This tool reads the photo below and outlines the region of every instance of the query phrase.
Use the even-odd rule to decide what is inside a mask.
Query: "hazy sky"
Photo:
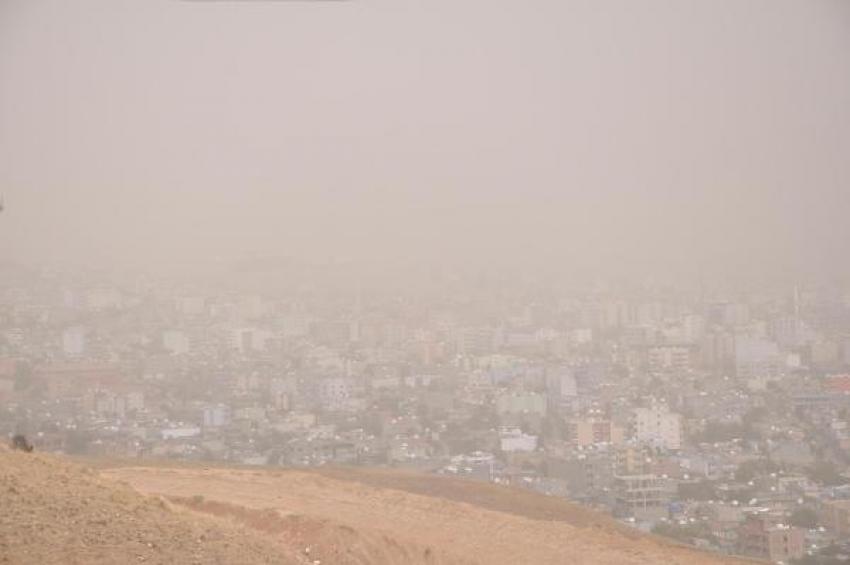
[[[114,261],[150,266],[255,256],[439,259],[512,265],[556,264],[579,271],[707,270],[716,272],[801,270],[850,271],[850,3],[846,0],[556,0],[280,2],[191,2],[172,0],[0,0],[0,186],[8,207],[0,217],[0,260],[67,260],[92,264]]]

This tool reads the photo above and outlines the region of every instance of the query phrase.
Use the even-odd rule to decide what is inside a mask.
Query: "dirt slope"
[[[123,564],[136,563],[171,564],[296,564],[305,560],[289,558],[280,545],[256,532],[248,531],[231,523],[178,509],[161,499],[143,496],[128,487],[100,477],[97,473],[54,456],[16,452],[0,447],[0,564]]]
[[[128,482],[142,492],[165,495],[194,510],[228,517],[254,529],[268,533],[285,546],[322,563],[375,565],[394,564],[547,564],[630,565],[664,563],[671,565],[703,565],[742,562],[713,556],[621,528],[607,518],[562,501],[495,486],[392,471],[370,471],[346,469],[316,471],[270,470],[154,466],[105,469],[105,475]]]

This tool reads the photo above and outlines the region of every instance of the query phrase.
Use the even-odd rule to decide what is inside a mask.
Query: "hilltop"
[[[291,565],[302,561],[287,557],[280,546],[260,534],[234,524],[181,510],[163,499],[140,494],[128,486],[102,477],[97,472],[52,455],[15,452],[0,446],[0,564],[121,564],[134,563],[157,564],[270,564]]]
[[[293,553],[309,552],[310,558],[325,563],[348,565],[423,564],[464,564],[499,565],[569,563],[596,565],[640,565],[664,562],[670,565],[712,565],[745,561],[707,554],[627,528],[606,516],[556,498],[492,484],[386,469],[339,468],[296,469],[199,467],[191,465],[176,467],[153,464],[145,466],[119,466],[103,471],[106,476],[127,482],[142,492],[166,496],[177,503],[201,512],[227,517],[256,530],[270,534]]]
[[[392,470],[342,469],[287,470],[263,468],[206,467],[159,462],[137,465],[98,462],[98,470],[50,454],[29,454],[0,449],[0,563],[17,564],[99,563],[298,564],[382,565],[397,564],[462,564],[575,563],[593,565],[639,565],[664,562],[670,565],[710,565],[742,561],[706,554],[624,528],[609,518],[559,499],[495,485]]]

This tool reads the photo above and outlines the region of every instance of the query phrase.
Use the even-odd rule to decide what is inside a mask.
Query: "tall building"
[[[650,347],[647,351],[647,363],[650,370],[655,371],[687,371],[691,365],[691,355],[689,347],[680,345],[662,345]]]
[[[62,335],[62,345],[63,351],[67,356],[74,357],[80,356],[85,352],[86,346],[86,335],[85,328],[79,326],[76,326],[65,329]]]
[[[496,333],[492,328],[486,327],[467,327],[459,331],[457,335],[457,352],[462,355],[483,355],[493,350],[496,338]]]
[[[549,395],[557,399],[568,398],[572,398],[578,395],[577,387],[577,383],[574,375],[567,369],[556,369],[546,375],[546,384]]]
[[[745,304],[740,303],[719,302],[708,305],[706,317],[709,324],[728,327],[733,327],[742,326],[748,323],[750,319],[749,307]]]
[[[190,343],[188,338],[184,332],[177,330],[165,330],[162,335],[162,342],[164,349],[173,354],[179,355],[188,353],[190,348]]]
[[[272,336],[271,333],[265,330],[253,328],[239,328],[231,331],[231,346],[242,354],[254,351],[261,351],[265,350],[269,341]]]
[[[835,535],[842,538],[850,537],[850,500],[827,500],[822,503],[819,519],[822,524]]]
[[[776,343],[766,339],[744,335],[735,335],[735,369],[737,376],[742,377],[756,376],[761,374],[768,375],[776,373],[783,363]]]
[[[597,444],[613,444],[617,445],[623,443],[625,436],[624,430],[615,423],[607,419],[598,419],[589,418],[585,419],[573,419],[567,422],[568,436],[570,441],[575,445],[585,447]]]
[[[652,447],[670,450],[677,450],[681,448],[682,432],[682,420],[680,414],[669,411],[666,405],[654,402],[651,407],[636,408],[634,411],[635,437],[638,441]]]
[[[735,369],[735,335],[730,331],[716,328],[705,333],[700,341],[700,359],[701,363],[704,367],[723,372],[730,373]]]

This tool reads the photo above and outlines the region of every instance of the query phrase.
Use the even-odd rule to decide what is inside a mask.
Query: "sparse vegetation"
[[[839,473],[837,466],[833,462],[821,460],[817,462],[808,470],[807,474],[810,479],[820,484],[827,486],[837,486],[849,483],[848,479]]]
[[[819,525],[817,513],[809,507],[796,509],[792,512],[789,518],[789,523],[795,526],[808,529],[816,528]]]
[[[33,451],[34,448],[29,442],[24,435],[18,434],[12,437],[11,445],[12,449],[29,453]]]

